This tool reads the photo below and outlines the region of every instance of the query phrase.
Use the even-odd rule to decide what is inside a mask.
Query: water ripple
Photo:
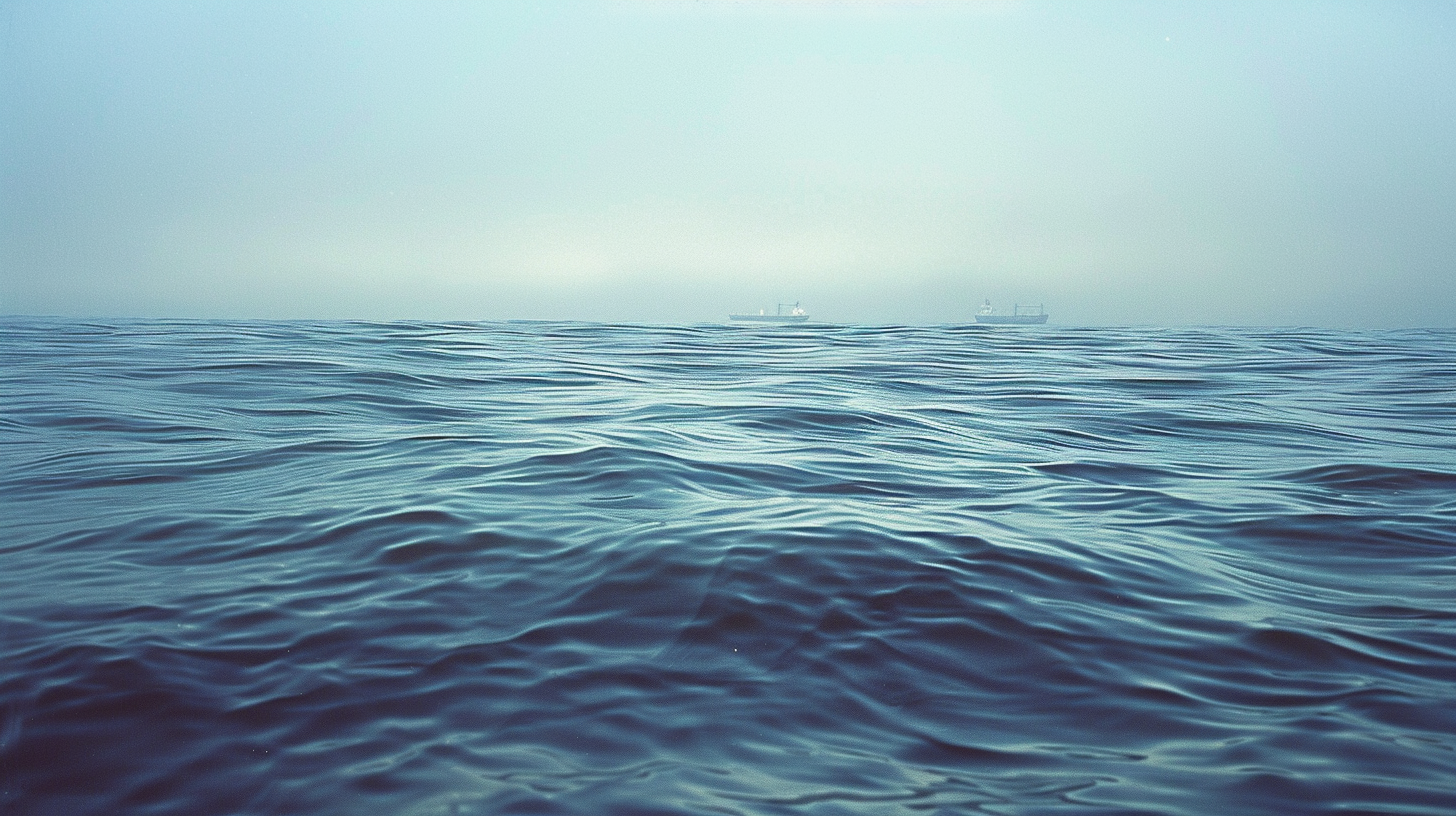
[[[8,814],[351,813],[451,814],[1452,813],[1456,796],[1456,334],[1307,330],[792,326],[64,321],[6,318],[0,340],[0,643],[0,811]]]

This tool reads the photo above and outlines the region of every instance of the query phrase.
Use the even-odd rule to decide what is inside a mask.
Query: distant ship
[[[1007,325],[1028,325],[1043,324],[1047,322],[1049,315],[1045,312],[1043,307],[1039,306],[1036,312],[1029,311],[1029,306],[1025,312],[1019,305],[1014,305],[1012,314],[999,314],[995,313],[988,299],[975,316],[976,323]]]
[[[795,302],[788,313],[784,313],[784,304],[778,304],[777,314],[768,314],[763,310],[756,314],[730,314],[730,320],[737,321],[743,321],[777,323],[797,323],[806,322],[809,318],[807,312],[801,308],[799,303]]]

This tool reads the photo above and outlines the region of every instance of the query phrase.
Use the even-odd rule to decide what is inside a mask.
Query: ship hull
[[[997,325],[1028,325],[1043,324],[1047,322],[1049,315],[1045,314],[1035,315],[976,315],[975,319],[977,323]]]
[[[730,314],[730,320],[748,322],[783,323],[802,323],[808,320],[808,315],[767,315],[745,314]]]

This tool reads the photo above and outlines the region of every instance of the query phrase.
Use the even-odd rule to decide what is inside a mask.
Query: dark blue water
[[[1030,329],[366,323],[71,322],[5,318],[0,332],[0,813],[50,814],[1444,814],[1456,813],[1456,333],[1201,329]]]

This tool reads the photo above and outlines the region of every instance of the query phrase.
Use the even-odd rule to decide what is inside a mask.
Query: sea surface
[[[16,816],[151,814],[918,814],[1456,814],[1456,332],[1036,327],[682,326],[525,323],[79,321],[0,318],[0,813]]]

